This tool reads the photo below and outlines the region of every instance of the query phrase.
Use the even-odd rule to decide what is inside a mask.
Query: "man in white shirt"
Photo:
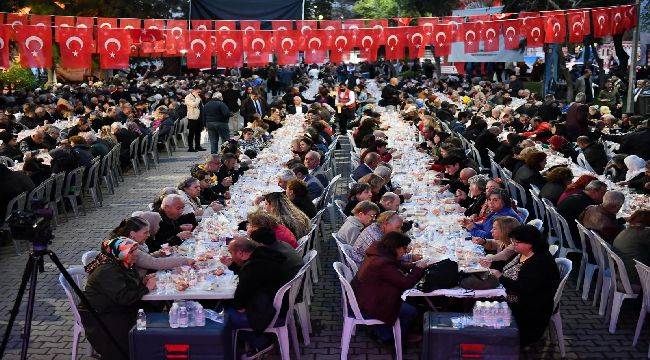
[[[356,97],[354,91],[348,89],[346,83],[341,83],[339,87],[335,101],[335,106],[337,109],[337,114],[339,129],[340,134],[345,135],[347,131],[347,126],[349,121],[354,120],[355,115],[356,101]]]
[[[293,104],[288,106],[287,110],[289,114],[306,114],[308,110],[308,109],[307,105],[303,104],[302,105],[302,100],[300,96],[297,96],[293,97]]]

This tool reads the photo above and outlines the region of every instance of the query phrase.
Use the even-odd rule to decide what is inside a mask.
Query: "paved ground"
[[[158,189],[178,182],[188,173],[190,165],[197,161],[201,154],[181,152],[174,153],[172,159],[164,159],[159,167],[148,171],[138,177],[128,176],[116,195],[105,197],[105,206],[99,210],[90,209],[87,215],[67,221],[56,230],[56,238],[52,246],[66,266],[79,264],[82,252],[96,248],[104,235],[125,216],[136,210],[144,209]],[[567,358],[593,359],[598,358],[646,358],[648,346],[648,331],[643,332],[638,346],[634,349],[631,344],[640,304],[625,302],[616,334],[609,334],[603,320],[591,305],[583,303],[574,289],[575,283],[572,278],[565,291],[562,306],[567,352]],[[47,272],[39,276],[38,293],[30,349],[30,359],[70,359],[72,320],[64,294],[57,281],[58,276],[51,265],[46,265]],[[302,345],[303,359],[340,359],[340,340],[342,324],[340,306],[340,288],[331,264],[338,256],[332,241],[326,236],[321,257],[323,271],[319,283],[315,285],[315,295],[311,310],[313,327],[312,344],[306,347]],[[9,310],[13,302],[26,257],[14,255],[12,247],[0,248],[0,286],[6,293],[0,300],[0,331],[4,333]],[[373,341],[361,327],[350,343],[350,359],[391,359],[392,350]],[[544,340],[539,344],[522,352],[522,358],[539,359],[561,358],[556,343]],[[6,359],[17,359],[20,351],[19,331],[22,327],[21,321],[14,329]],[[418,346],[405,346],[405,359],[416,359],[420,356]],[[337,228],[338,222],[332,223],[328,220],[324,230],[326,235]],[[346,184],[340,184],[337,194],[345,193]],[[347,178],[347,166],[341,166],[343,178]],[[345,151],[339,151],[339,158],[344,158]]]

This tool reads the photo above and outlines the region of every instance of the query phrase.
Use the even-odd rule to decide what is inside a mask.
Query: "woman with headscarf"
[[[623,160],[627,168],[627,171],[625,176],[625,180],[622,184],[626,185],[630,182],[634,180],[638,177],[642,177],[644,175],[646,166],[645,167],[646,161],[636,155],[629,155]]]
[[[112,335],[128,354],[129,332],[136,322],[140,299],[156,287],[155,277],[146,277],[142,280],[134,266],[137,257],[138,243],[125,237],[118,237],[103,241],[100,254],[84,268],[89,275],[83,292],[91,306],[97,313]],[[108,336],[82,302],[79,306],[79,311],[86,335],[94,350],[101,355],[103,359],[119,359],[123,357],[117,348],[108,340]]]
[[[554,135],[549,138],[548,142],[552,150],[556,151],[560,153],[566,157],[575,160],[578,154],[574,147],[572,143],[567,140],[566,128],[567,127],[563,124],[556,123],[552,125],[551,131]]]

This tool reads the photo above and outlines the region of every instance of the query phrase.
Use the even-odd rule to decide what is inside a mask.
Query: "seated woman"
[[[297,240],[293,233],[287,227],[280,223],[279,219],[265,211],[259,210],[248,214],[247,219],[246,230],[249,236],[255,231],[259,229],[266,228],[270,229],[275,233],[275,237],[277,241],[285,242],[295,249],[298,245]]]
[[[479,214],[486,200],[486,196],[485,194],[488,181],[488,178],[482,175],[475,175],[468,179],[469,185],[469,194],[465,194],[461,189],[457,190],[456,197],[459,205],[465,208],[464,215],[468,217]]]
[[[630,282],[634,285],[640,285],[640,281],[638,273],[635,267],[635,259],[644,264],[650,266],[650,210],[636,210],[629,218],[627,222],[627,227],[617,235],[613,242],[613,246],[614,250],[622,259],[628,274]]]
[[[556,264],[548,249],[548,243],[543,239],[539,230],[531,225],[522,225],[510,231],[509,236],[517,254],[514,259],[505,265],[502,272],[492,269],[491,273],[499,279],[501,284],[505,287],[507,295],[506,299],[511,309],[519,330],[521,347],[527,346],[536,341],[542,336],[548,325],[551,316],[553,312],[554,296],[560,281],[560,275]]]
[[[356,205],[362,201],[371,200],[372,194],[370,185],[363,183],[354,183],[348,194],[347,198],[347,202],[343,211],[346,216],[350,216],[352,214],[352,210],[356,207]]]
[[[590,174],[582,175],[576,180],[572,183],[566,187],[566,189],[562,194],[558,200],[557,204],[560,204],[565,199],[569,196],[580,192],[584,190],[587,185],[593,180],[597,180],[597,176]]]
[[[259,114],[253,114],[253,121],[250,125],[250,129],[253,130],[253,134],[254,138],[261,140],[263,142],[267,141],[269,137],[268,135],[269,129],[269,125],[263,121]]]
[[[139,244],[135,254],[136,259],[134,264],[141,277],[145,276],[148,270],[161,270],[172,269],[184,265],[190,265],[194,263],[193,259],[186,257],[170,256],[162,251],[158,251],[150,254],[146,242],[151,236],[155,236],[159,229],[161,218],[160,214],[156,212],[134,212],[131,217],[125,219],[114,229],[110,233],[108,238],[125,237],[135,241]]]
[[[485,258],[481,260],[481,264],[486,267],[501,269],[505,264],[504,262],[510,261],[515,254],[514,247],[510,242],[508,235],[511,230],[521,225],[519,220],[509,216],[503,216],[495,219],[493,223],[492,232],[493,238],[489,239],[477,237],[473,237],[472,241],[476,244],[483,246],[487,254]]]
[[[192,176],[198,180],[201,189],[198,197],[202,205],[209,205],[214,202],[217,202],[223,205],[225,204],[225,200],[229,197],[229,192],[221,193],[220,192],[221,187],[212,185],[212,180],[208,172],[204,170],[198,169],[192,172]]]
[[[309,218],[289,200],[285,193],[281,192],[275,192],[264,195],[264,199],[266,204],[266,211],[272,215],[279,219],[280,223],[286,226],[294,235],[298,240],[309,233],[311,226]]]
[[[376,326],[377,336],[383,341],[388,341],[392,339],[392,326],[399,317],[403,335],[408,332],[417,315],[417,309],[410,304],[402,301],[401,296],[404,291],[413,287],[422,278],[426,265],[423,261],[417,266],[404,263],[400,260],[407,253],[411,238],[399,232],[389,232],[378,241],[374,242],[366,251],[366,258],[351,283],[360,308],[365,317],[383,321],[385,325]]]
[[[260,138],[254,136],[254,130],[250,128],[244,128],[242,131],[242,137],[238,141],[238,145],[241,151],[252,159],[256,157],[257,155],[262,149],[264,145]]]
[[[360,157],[360,162],[364,161],[366,155],[370,152],[375,152],[380,155],[380,160],[386,163],[390,162],[392,158],[392,153],[396,150],[387,148],[388,143],[385,141],[380,139],[376,139],[370,143],[369,147],[365,149],[362,153]]]
[[[530,185],[535,185],[539,190],[546,184],[546,180],[540,172],[545,168],[547,155],[543,152],[535,151],[527,154],[524,158],[524,164],[516,172],[513,177],[513,180],[523,186],[525,190],[530,189]]]
[[[349,245],[353,245],[355,241],[363,229],[373,223],[380,211],[379,207],[375,204],[366,200],[367,201],[362,201],[357,204],[352,211],[353,216],[349,216],[337,232],[338,238]]]
[[[312,201],[310,200],[306,183],[304,181],[296,179],[292,179],[287,182],[286,189],[286,194],[290,201],[304,213],[308,218],[312,219],[317,214],[317,210]]]
[[[376,203],[380,201],[384,186],[386,183],[385,179],[373,173],[362,176],[358,182],[364,184],[364,183],[370,185],[370,189],[372,194],[372,201]]]
[[[263,120],[266,125],[267,123],[268,127],[268,132],[272,132],[276,130],[282,126],[282,122],[283,118],[282,118],[280,110],[276,107],[272,107],[267,117],[266,115]]]
[[[539,198],[548,199],[553,205],[557,206],[560,197],[571,183],[573,179],[573,174],[570,168],[565,166],[558,166],[547,172],[546,177],[548,182],[540,189]]]
[[[223,209],[223,205],[216,201],[211,202],[207,208],[203,209],[199,196],[201,192],[201,187],[198,179],[190,176],[180,183],[178,187],[181,196],[185,202],[185,207],[182,214],[194,213],[196,217],[204,216],[209,217],[213,214]]]
[[[488,194],[487,203],[489,213],[486,219],[480,223],[473,222],[467,218],[461,220],[462,225],[469,231],[472,236],[484,238],[493,238],[492,230],[493,226],[493,222],[497,217],[504,216],[510,216],[519,220],[520,219],[516,212],[510,207],[511,201],[509,194],[504,190],[499,189],[493,191]]]
[[[556,151],[560,153],[564,156],[571,159],[576,160],[578,154],[574,146],[571,142],[567,140],[568,137],[566,127],[563,123],[553,123],[551,129],[552,134],[554,135],[549,138],[548,142],[552,150]]]
[[[646,162],[641,158],[635,155],[629,155],[624,160],[627,170],[624,181],[618,184],[624,185],[637,190],[642,193],[648,193],[650,190],[646,185],[650,180],[648,175],[650,172],[650,161]]]
[[[129,332],[136,323],[137,314],[141,298],[152,290],[156,288],[156,277],[145,277],[143,280],[133,266],[137,258],[138,245],[136,241],[123,237],[117,237],[103,242],[100,254],[84,268],[88,275],[86,286],[83,291],[91,306],[98,314],[101,321],[105,324],[112,335],[128,354]],[[94,349],[104,359],[119,359],[123,358],[118,349],[108,340],[108,336],[82,302],[78,309],[84,328],[86,336]]]

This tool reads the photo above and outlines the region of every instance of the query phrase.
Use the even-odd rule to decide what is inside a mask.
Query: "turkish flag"
[[[116,28],[118,27],[118,23],[117,18],[97,18],[97,25],[98,29],[109,28]]]
[[[626,14],[625,11],[626,9],[620,6],[618,7],[612,7],[610,11],[611,25],[612,34],[615,35],[624,33],[626,29],[625,18]]]
[[[119,24],[120,28],[125,29],[140,29],[141,27],[141,21],[140,19],[126,18],[123,18],[119,19]]]
[[[325,31],[327,40],[328,40],[328,45],[327,45],[329,48],[329,43],[333,41],[334,39],[335,33],[342,28],[341,22],[337,20],[321,20],[319,25],[321,29]]]
[[[544,42],[544,37],[545,19],[542,17],[535,17],[533,18],[527,18],[524,20],[522,20],[522,25],[525,29],[526,33],[525,32],[528,47],[539,47],[543,46]],[[525,20],[525,24],[523,23]]]
[[[463,17],[457,16],[447,16],[449,17],[444,17],[440,23],[444,23],[452,25],[450,29],[450,35],[449,42],[460,42],[464,41],[464,35],[461,30],[461,25],[464,21]],[[434,45],[437,40],[433,39]]]
[[[520,45],[521,29],[521,21],[518,19],[511,20],[502,21],[502,26],[504,33],[504,44],[505,49],[510,50],[515,50],[519,49]]]
[[[100,55],[100,68],[105,69],[124,69],[129,67],[130,45],[130,34],[128,29],[111,29],[105,28],[98,31],[98,51]]]
[[[332,41],[330,45],[330,61],[334,63],[340,63],[349,59],[349,52],[354,48],[356,41],[354,37],[355,35],[355,31],[350,29],[345,30],[341,29],[336,32]]]
[[[211,66],[212,48],[210,39],[211,31],[199,30],[190,30],[188,36],[188,51],[186,55],[187,65],[188,68],[210,68]]]
[[[37,15],[34,14],[30,15],[30,25],[44,26],[51,27],[52,25],[51,15]]]
[[[584,10],[568,10],[567,13],[567,18],[569,26],[568,28],[569,38],[569,42],[575,43],[579,43],[583,41],[584,36],[590,34],[590,29],[589,12]]]
[[[593,33],[594,37],[603,37],[608,36],[612,34],[611,28],[610,13],[610,8],[595,8],[591,10],[592,15]]]
[[[165,20],[159,19],[144,19],[144,29],[141,38],[140,51],[146,54],[155,53],[159,54],[165,52]]]
[[[564,11],[553,11],[551,12],[542,12],[542,15],[545,20],[545,43],[564,43],[566,36],[566,19]]]
[[[420,26],[412,26],[407,28],[406,35],[407,44],[409,51],[409,58],[414,59],[423,57],[427,43],[425,37],[425,29]]]
[[[293,30],[293,21],[291,20],[275,20],[271,22],[272,24],[272,29],[277,33],[279,32]]]
[[[213,29],[211,20],[191,20],[191,29],[194,30],[211,30]]]
[[[358,37],[359,29],[364,28],[365,26],[365,21],[363,20],[354,19],[350,20],[345,20],[343,23],[343,29],[345,29],[351,31],[351,33],[352,41],[356,43],[357,37]]]
[[[384,29],[388,27],[388,19],[379,19],[375,20],[368,20],[368,27],[376,31],[372,31],[373,40],[377,46],[385,44],[385,34]]]
[[[301,36],[299,30],[288,30],[286,31],[281,31],[275,34],[275,53],[278,60],[278,64],[283,65],[292,65],[297,63]]]
[[[28,25],[28,14],[7,13],[6,18],[6,24],[10,24],[10,33],[9,35],[11,40],[16,39],[16,34],[19,26]]]
[[[77,17],[76,20],[76,27],[81,28],[86,28],[93,29],[95,24],[94,18],[92,17]]]
[[[393,19],[398,23],[398,26],[405,27],[409,26],[411,19],[412,18],[401,17],[397,17]]]
[[[10,30],[10,25],[0,24],[0,68],[8,69],[10,65],[9,56],[9,42],[10,34],[11,28]]]
[[[502,29],[500,21],[486,21],[483,25],[482,31],[483,45],[483,51],[490,52],[499,51],[500,43],[500,36],[502,33]]]
[[[93,50],[90,46],[93,41],[93,29],[66,27],[59,30],[59,45],[61,60],[61,65],[65,68],[77,69],[82,68],[91,68],[92,64],[92,56]]]
[[[305,45],[303,48],[306,63],[323,63],[327,54],[328,45],[328,38],[326,30],[310,30],[308,36],[303,36],[302,38]]]
[[[236,21],[232,20],[221,20],[215,22],[215,29],[219,34],[224,31],[226,32],[230,31],[234,31],[237,30],[236,27]]]
[[[252,32],[259,31],[260,31],[260,21],[254,21],[250,20],[252,21],[240,21],[240,28],[244,33],[243,37],[245,37]]]
[[[376,37],[378,32],[383,32],[383,29],[375,28],[367,28],[363,29],[360,29],[358,34],[356,46],[360,49],[360,57],[365,59],[367,61],[376,61],[377,57],[377,51],[380,44],[376,41]]]
[[[404,27],[390,27],[383,30],[386,38],[385,49],[385,54],[386,60],[399,60],[405,57],[404,47],[405,48],[407,44],[407,39],[405,39],[405,31],[406,31]]]
[[[247,63],[251,66],[266,66],[269,62],[269,55],[273,54],[273,48],[271,44],[272,31],[254,30],[247,31],[243,30],[244,46],[244,50],[246,54]]]
[[[15,39],[18,45],[20,56],[20,61],[22,66],[28,68],[52,68],[52,40],[51,27],[23,25],[18,25]]]
[[[167,20],[166,41],[166,54],[171,55],[179,54],[181,50],[188,50],[187,35],[187,25],[188,25],[186,20]]]
[[[464,38],[463,40],[464,44],[464,49],[465,53],[477,53],[479,50],[479,44],[481,39],[482,27],[480,23],[474,22],[466,22],[468,23],[463,23],[461,28]]]
[[[428,18],[418,18],[418,25],[423,27],[424,29],[425,40],[427,44],[431,44],[431,40],[433,33],[435,24],[439,23],[439,18],[426,17]]]
[[[301,21],[297,21],[296,26],[297,30],[300,31],[301,35],[301,49],[305,49],[304,43],[305,37],[310,35],[310,32],[318,29],[318,21],[316,20],[299,20]]]
[[[243,46],[240,45],[243,43],[243,32],[238,30],[227,31],[225,30],[217,31],[216,53],[218,66],[227,68],[238,67],[243,64]]]
[[[451,51],[451,44],[454,38],[452,37],[454,25],[450,23],[444,24],[439,22],[434,28],[434,34],[432,39],[434,43],[435,49],[435,56],[448,56]]]
[[[74,26],[75,20],[73,16],[55,16],[55,40],[58,41],[58,36],[59,30],[65,27],[70,27]]]
[[[625,29],[628,30],[635,28],[637,25],[637,15],[636,6],[634,5],[623,5],[625,6],[621,6],[625,9],[625,16],[624,21]]]

